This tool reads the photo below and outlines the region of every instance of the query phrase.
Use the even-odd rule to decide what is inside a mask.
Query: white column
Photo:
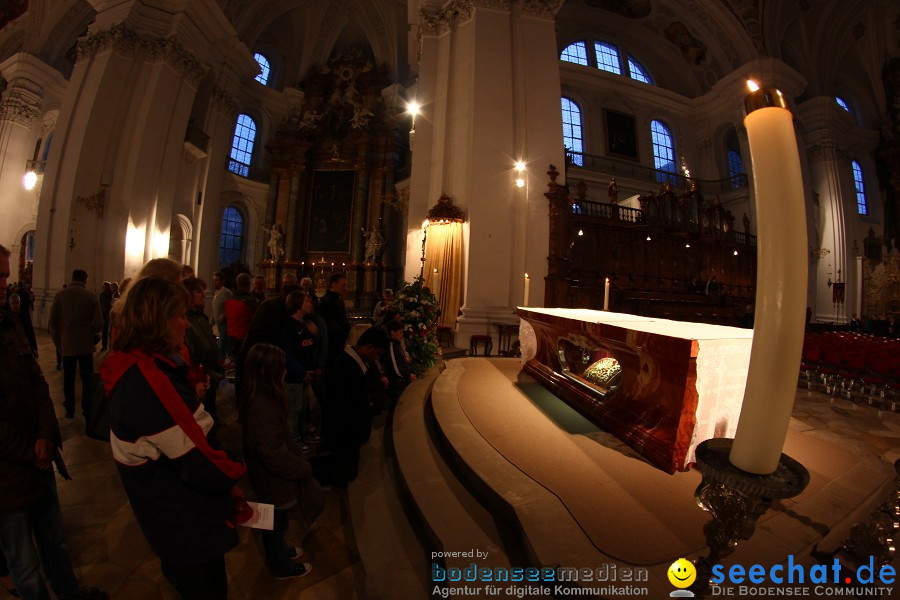
[[[103,279],[116,280],[135,273],[147,259],[168,254],[170,228],[180,174],[183,168],[184,137],[197,87],[209,69],[206,57],[216,57],[219,40],[231,40],[236,34],[214,0],[191,2],[92,0],[99,14],[78,46],[79,57],[63,101],[41,197],[38,225],[39,239],[35,267],[35,294],[60,287],[65,273],[76,267],[88,270],[90,288]],[[103,196],[102,213],[77,199]],[[70,249],[67,244],[72,228],[75,232],[75,247]],[[246,60],[252,61],[249,51],[245,49]]]
[[[417,275],[421,248],[421,223],[427,210],[445,191],[467,214],[463,301],[457,343],[464,346],[469,335],[497,333],[491,323],[513,319],[513,310],[524,295],[524,272],[530,273],[532,305],[542,305],[548,243],[548,210],[544,196],[549,163],[563,168],[558,60],[553,16],[556,2],[530,3],[512,1],[509,10],[472,6],[456,12],[437,11],[428,15],[431,26],[423,37],[417,100],[423,105],[423,114],[417,120],[412,173],[406,276]],[[518,159],[526,162],[525,187],[516,188],[514,164]]]

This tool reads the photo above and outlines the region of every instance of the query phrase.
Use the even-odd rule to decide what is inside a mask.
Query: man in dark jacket
[[[20,324],[7,311],[0,311],[0,483],[0,544],[19,594],[24,598],[49,598],[41,573],[42,560],[51,586],[57,597],[64,600],[76,598],[107,598],[101,590],[80,588],[73,571],[71,560],[64,543],[62,522],[53,469],[61,444],[61,436],[48,386],[34,357]],[[0,245],[0,304],[5,303],[10,271],[10,252]]]
[[[326,445],[331,452],[330,472],[323,475],[328,482],[338,486],[343,486],[355,479],[358,473],[360,447],[369,439],[372,415],[369,404],[370,381],[367,375],[373,364],[388,348],[388,336],[382,328],[373,327],[363,332],[355,346],[346,346],[327,373],[327,398],[323,426]]]
[[[220,362],[216,340],[209,317],[204,313],[206,283],[202,280],[191,276],[182,283],[191,294],[191,305],[185,315],[191,326],[185,333],[185,343],[195,364],[201,365],[209,378],[207,390],[202,399],[203,406],[217,424],[218,418],[216,406],[216,395],[218,386],[224,375]]]
[[[326,362],[326,370],[330,367],[344,351],[344,346],[350,331],[350,325],[346,315],[346,311],[343,297],[347,289],[347,279],[343,273],[335,273],[329,279],[329,288],[319,303],[318,313],[324,321],[327,329],[328,351]]]
[[[93,355],[103,324],[103,318],[98,296],[86,288],[87,274],[83,269],[75,269],[72,274],[72,281],[67,287],[56,294],[51,309],[49,321],[49,330],[54,342],[62,357],[64,377],[64,406],[67,418],[74,418],[75,404],[75,370],[77,364],[82,382],[82,398],[87,397],[87,387],[93,375]]]
[[[245,356],[255,344],[263,342],[278,346],[281,336],[282,325],[289,316],[285,307],[285,301],[288,295],[299,288],[296,274],[292,272],[284,272],[282,279],[282,287],[279,295],[266,300],[259,305],[255,312],[241,352]]]

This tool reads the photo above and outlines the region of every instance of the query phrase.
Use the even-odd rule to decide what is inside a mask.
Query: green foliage
[[[439,310],[435,296],[424,284],[423,277],[417,277],[412,283],[402,282],[399,290],[390,306],[399,312],[404,328],[405,345],[411,360],[411,368],[414,373],[421,375],[435,364],[439,348],[436,335]]]

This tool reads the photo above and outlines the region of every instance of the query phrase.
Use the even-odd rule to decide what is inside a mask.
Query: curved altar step
[[[490,511],[517,528],[526,566],[597,567],[605,563],[646,568],[649,572],[648,590],[652,596],[663,597],[672,589],[665,576],[669,564],[681,556],[691,559],[707,554],[701,531],[709,517],[694,505],[693,492],[700,479],[696,472],[668,474],[656,469],[614,438],[596,428],[528,377],[519,377],[520,363],[514,359],[469,358],[452,361],[431,390],[436,432],[451,454],[454,473]],[[793,554],[795,564],[815,564],[811,551],[833,551],[846,536],[853,522],[886,499],[893,480],[893,468],[877,455],[862,455],[849,444],[835,443],[834,432],[842,423],[820,423],[793,419],[784,451],[808,467],[812,483],[799,497],[779,502],[761,519],[752,540],[740,543],[727,563],[776,564]]]
[[[399,400],[393,415],[391,436],[398,477],[413,513],[412,518],[423,530],[429,566],[433,563],[443,568],[454,567],[463,568],[475,562],[480,566],[509,568],[510,563],[505,550],[502,538],[492,515],[472,496],[446,463],[431,434],[429,400],[433,386],[446,386],[446,381],[434,368],[426,376],[410,385]],[[472,557],[464,554],[474,550],[488,554],[485,558]],[[462,553],[458,556],[431,555],[433,553],[455,553]],[[431,572],[426,576],[430,584]]]

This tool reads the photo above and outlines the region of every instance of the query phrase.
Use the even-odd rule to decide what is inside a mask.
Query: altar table
[[[522,319],[519,336],[525,371],[596,425],[615,435],[658,467],[670,473],[687,469],[694,460],[694,450],[702,441],[714,437],[734,437],[745,388],[753,332],[749,329],[644,317],[628,314],[580,309],[551,309],[518,307],[517,312]]]

